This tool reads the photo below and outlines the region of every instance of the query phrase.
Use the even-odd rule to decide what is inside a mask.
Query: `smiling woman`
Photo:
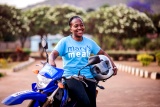
[[[24,8],[28,6],[29,5],[35,4],[46,0],[2,0],[4,1],[0,1],[0,4],[5,4],[14,6],[18,8]]]

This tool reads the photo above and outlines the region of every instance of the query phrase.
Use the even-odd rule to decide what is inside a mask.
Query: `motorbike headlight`
[[[39,74],[37,76],[38,80],[37,85],[38,88],[44,88],[49,84],[52,79],[47,78]]]

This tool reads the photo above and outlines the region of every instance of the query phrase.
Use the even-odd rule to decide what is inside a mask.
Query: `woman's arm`
[[[114,72],[114,75],[116,75],[118,70],[112,59],[110,57],[105,51],[101,49],[98,53],[98,55],[103,55],[107,56],[110,60],[112,64]]]
[[[50,53],[49,58],[49,64],[56,67],[55,59],[59,56],[59,55],[58,51],[54,50]]]

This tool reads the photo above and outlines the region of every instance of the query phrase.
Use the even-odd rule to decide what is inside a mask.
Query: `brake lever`
[[[106,89],[104,87],[97,84],[97,88],[98,87],[101,89]]]

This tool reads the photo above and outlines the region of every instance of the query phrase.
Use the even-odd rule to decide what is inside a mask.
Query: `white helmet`
[[[110,59],[104,55],[98,55],[100,59],[100,63],[96,64],[93,65],[91,71],[94,77],[97,81],[102,81],[107,79],[111,77],[114,73],[112,65]]]

